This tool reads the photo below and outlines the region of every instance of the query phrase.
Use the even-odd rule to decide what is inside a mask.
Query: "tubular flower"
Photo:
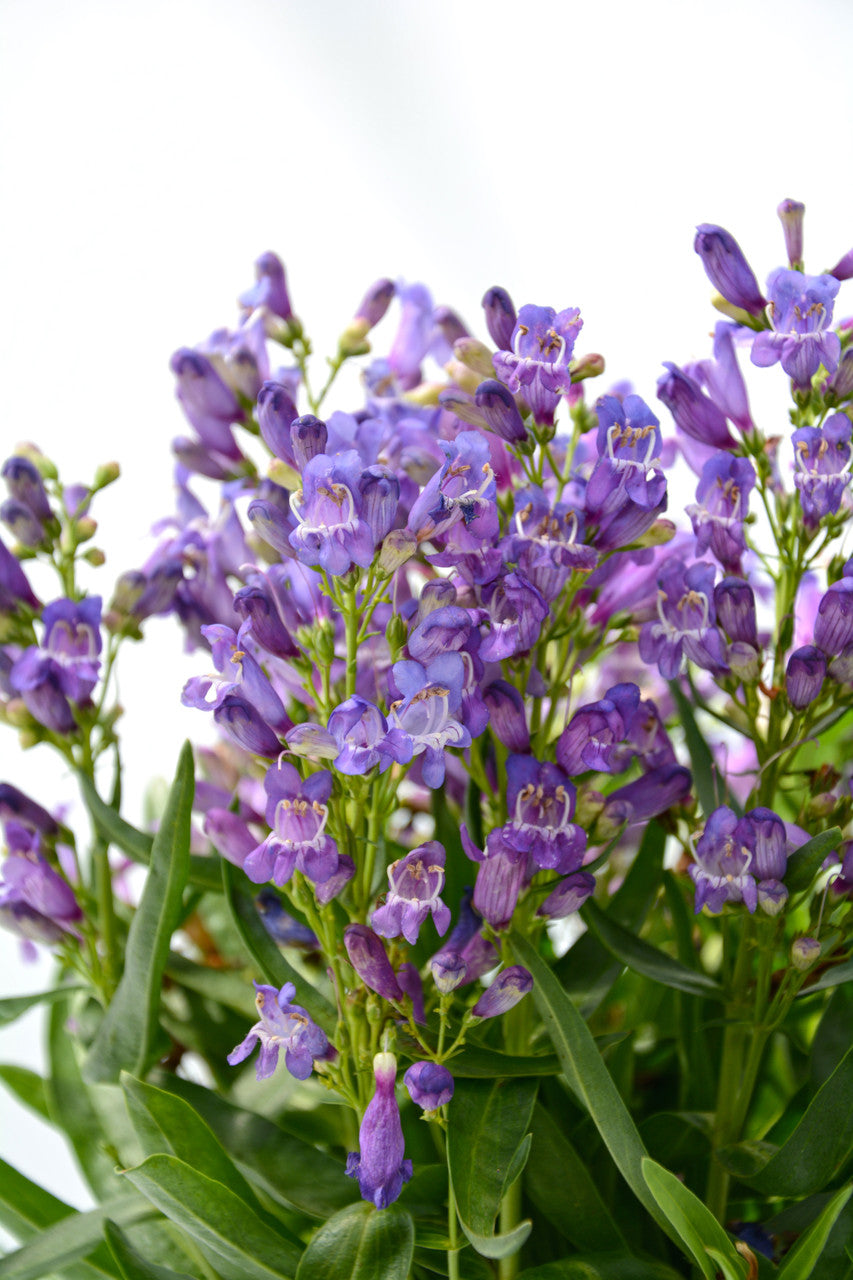
[[[714,567],[706,562],[698,562],[688,567],[680,558],[673,558],[665,563],[658,578],[658,621],[645,623],[640,631],[639,645],[640,657],[647,663],[656,663],[663,678],[672,679],[679,673],[685,655],[700,666],[713,671],[726,670],[725,655],[722,634],[716,625],[713,591]]]
[[[359,1131],[359,1153],[349,1153],[346,1166],[347,1175],[357,1179],[362,1198],[373,1203],[377,1209],[385,1209],[399,1197],[403,1184],[412,1177],[412,1162],[404,1157],[404,1141],[395,1091],[396,1059],[392,1053],[380,1053],[374,1056],[373,1065],[375,1084],[374,1095],[367,1107]]]
[[[803,427],[793,433],[795,472],[795,484],[799,492],[806,528],[814,530],[824,516],[834,514],[840,509],[843,495],[850,482],[853,453],[851,438],[853,427],[846,413],[836,413],[827,419],[821,428]]]
[[[752,363],[764,368],[781,361],[783,369],[797,387],[806,387],[822,364],[831,375],[838,365],[841,349],[840,338],[831,330],[834,302],[840,282],[831,275],[808,276],[798,271],[779,268],[768,277],[769,311],[773,327],[772,331],[759,333],[753,342],[751,357]]]
[[[393,680],[403,698],[391,705],[389,719],[392,730],[400,730],[408,736],[412,743],[414,755],[423,754],[422,777],[427,786],[434,789],[442,785],[445,774],[444,750],[448,746],[466,747],[471,744],[471,734],[459,720],[465,667],[458,653],[447,653],[435,659],[425,667],[413,660],[403,660],[392,667]]]
[[[441,844],[431,840],[395,862],[388,868],[389,890],[385,904],[374,911],[371,920],[372,927],[381,937],[394,938],[402,934],[411,945],[416,945],[420,928],[431,912],[439,935],[443,935],[450,925],[451,913],[439,896],[444,885],[445,850]]]
[[[499,377],[513,393],[521,393],[538,423],[551,425],[561,396],[567,393],[571,386],[570,363],[575,342],[583,323],[578,308],[569,308],[557,314],[553,308],[528,304],[521,308],[512,335],[511,350],[499,350],[494,357],[494,365]]]
[[[287,983],[278,991],[272,986],[255,983],[256,993],[255,1001],[260,1019],[250,1030],[247,1036],[227,1057],[229,1064],[236,1065],[245,1060],[260,1041],[261,1049],[256,1065],[256,1076],[259,1081],[270,1077],[276,1069],[281,1048],[285,1048],[285,1067],[297,1080],[305,1080],[311,1073],[315,1059],[324,1057],[329,1051],[330,1045],[325,1033],[315,1025],[304,1009],[291,1002],[296,990],[293,983]]]
[[[265,786],[268,798],[265,816],[272,832],[245,860],[243,866],[248,877],[256,884],[272,880],[279,888],[288,881],[296,867],[315,883],[323,883],[338,871],[339,861],[336,843],[324,832],[328,816],[327,802],[332,788],[332,775],[324,770],[313,774],[303,781],[294,766],[286,762],[281,762],[266,771]]]

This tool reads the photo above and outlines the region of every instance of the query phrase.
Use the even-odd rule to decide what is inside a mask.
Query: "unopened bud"
[[[474,371],[480,374],[480,380],[494,377],[494,368],[492,352],[485,344],[472,337],[464,337],[454,342],[453,351],[455,359]]]
[[[792,944],[790,954],[792,965],[799,971],[803,972],[811,968],[819,959],[821,952],[821,945],[818,940],[808,937],[802,937],[795,940]]]
[[[43,480],[54,480],[58,478],[58,470],[55,464],[41,452],[33,442],[24,442],[17,445],[14,450],[14,455],[27,458],[37,469]]]
[[[334,626],[329,619],[321,619],[312,636],[313,644],[318,660],[325,666],[331,665],[335,658],[335,633]]]
[[[354,319],[340,335],[338,343],[338,349],[341,356],[348,357],[360,356],[369,353],[371,349],[371,343],[365,337],[371,328],[365,319]]]
[[[6,703],[5,710],[5,714],[6,722],[12,726],[19,728],[29,727],[33,724],[33,719],[22,698],[12,698]]]
[[[605,370],[605,361],[603,356],[597,353],[588,353],[573,361],[570,366],[571,380],[573,384],[588,378],[600,376]]]
[[[659,519],[652,524],[650,528],[634,541],[636,545],[644,548],[663,545],[669,542],[675,537],[676,527],[673,522],[665,519]]]
[[[386,637],[392,660],[396,661],[406,642],[407,636],[407,627],[405,622],[399,614],[393,614],[388,623],[386,630]]]
[[[294,493],[301,488],[301,477],[297,471],[280,458],[272,458],[269,464],[267,473],[269,478],[276,484]]]
[[[833,813],[838,802],[838,798],[832,792],[823,792],[810,798],[807,808],[807,814],[809,818],[819,819],[827,817]]]
[[[99,548],[93,547],[87,550],[82,557],[86,562],[94,567],[100,567],[106,562],[106,556],[103,550]]]
[[[91,516],[84,516],[74,521],[72,528],[75,540],[78,545],[92,538],[96,532],[98,527],[97,523]]]
[[[458,360],[452,359],[443,367],[454,384],[469,394],[473,394],[482,379],[482,375],[474,371],[467,365]]]
[[[714,293],[711,299],[712,304],[715,309],[738,324],[755,329],[756,325],[755,317],[744,309],[729,301],[719,293]]]
[[[377,568],[382,575],[389,577],[415,554],[417,547],[417,538],[410,531],[403,529],[397,529],[389,532],[382,542],[377,563]]]
[[[116,481],[121,474],[119,462],[113,461],[100,465],[96,471],[93,486],[93,490],[99,490],[104,488]]]
[[[405,392],[403,398],[407,402],[426,407],[431,407],[439,404],[439,395],[444,388],[444,384],[423,382],[417,386]]]

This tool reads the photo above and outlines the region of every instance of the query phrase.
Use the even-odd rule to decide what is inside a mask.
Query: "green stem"
[[[448,1280],[460,1280],[459,1258],[458,1222],[455,1196],[452,1184],[452,1179],[448,1178],[448,1234],[449,1246],[447,1251],[448,1269]]]

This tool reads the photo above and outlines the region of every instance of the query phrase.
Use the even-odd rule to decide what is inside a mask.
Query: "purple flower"
[[[299,472],[303,474],[307,465],[313,458],[326,453],[328,440],[328,430],[325,422],[313,415],[309,414],[294,419],[290,426],[290,438],[292,454]]]
[[[557,742],[556,753],[558,762],[568,775],[575,776],[590,770],[612,773],[622,772],[630,762],[635,750],[623,746],[628,736],[628,730],[640,705],[640,693],[638,685],[627,683],[610,688],[601,700],[578,708]]]
[[[338,706],[330,715],[328,729],[337,747],[334,765],[339,772],[349,775],[362,775],[378,764],[380,773],[384,772],[392,762],[407,763],[412,758],[413,746],[410,737],[399,729],[389,729],[385,718],[375,705],[358,695],[354,695]]]
[[[730,432],[722,409],[702,391],[698,383],[686,373],[671,362],[664,362],[664,366],[669,372],[659,379],[657,385],[657,395],[670,410],[677,428],[693,439],[717,449],[735,449],[736,443]]]
[[[705,905],[713,913],[719,913],[727,902],[744,902],[751,913],[757,907],[757,888],[753,876],[749,873],[754,853],[745,839],[751,834],[744,822],[727,806],[715,810],[709,817],[704,831],[695,848],[696,861],[688,868],[696,886],[695,909],[697,914]]]
[[[662,508],[666,492],[666,480],[659,466],[661,438],[659,421],[639,396],[629,395],[621,402],[613,396],[601,397],[596,406],[598,418],[597,446],[599,455],[585,492],[585,508],[591,520],[604,528],[616,514],[630,503],[650,513],[649,524]]]
[[[537,915],[549,919],[561,919],[577,911],[594,891],[596,883],[595,878],[591,873],[581,871],[568,875],[553,890],[537,910]]]
[[[819,695],[826,673],[827,665],[825,655],[811,644],[800,648],[791,654],[786,667],[786,692],[791,705],[798,710],[804,709]]]
[[[604,817],[617,826],[623,822],[634,823],[647,820],[686,800],[690,793],[692,782],[692,776],[689,770],[673,762],[651,769],[639,778],[609,793],[605,800]]]
[[[389,960],[383,943],[376,933],[366,925],[354,924],[345,928],[343,937],[350,963],[355,971],[367,987],[385,999],[397,1003],[402,1001],[403,993]]]
[[[701,224],[698,228],[693,247],[701,259],[707,275],[712,283],[727,301],[755,316],[761,315],[765,306],[765,301],[760,291],[757,280],[735,239],[721,227],[711,224]]]
[[[714,589],[714,598],[717,620],[731,641],[747,644],[757,651],[759,647],[757,627],[755,598],[752,588],[745,580],[735,577],[727,577],[719,582]]]
[[[507,806],[510,820],[500,829],[500,837],[509,851],[528,856],[535,870],[554,869],[562,874],[575,870],[581,865],[586,845],[586,835],[573,821],[576,791],[563,770],[550,762],[541,763],[529,756],[511,755],[507,762]]]
[[[495,286],[488,290],[481,301],[489,334],[497,348],[508,351],[512,348],[513,335],[517,322],[516,310],[508,292],[501,287]]]
[[[298,416],[298,411],[287,386],[274,381],[265,381],[259,389],[257,397],[257,418],[263,440],[273,454],[294,468],[296,464],[291,441],[291,425]]]
[[[782,223],[789,266],[793,269],[801,269],[803,259],[803,219],[805,208],[803,203],[788,198],[781,202],[777,208],[777,213]]]
[[[436,987],[441,994],[449,994],[465,981],[467,974],[467,965],[460,953],[450,950],[444,949],[431,958],[429,963],[433,979]]]
[[[470,838],[467,828],[463,823],[460,831],[463,848],[468,858],[479,863],[473,898],[473,905],[477,913],[496,930],[505,929],[511,921],[525,877],[528,859],[522,850],[513,847],[503,840],[501,829],[493,830],[487,837],[485,850],[480,850]],[[469,966],[466,981],[474,980]],[[464,948],[460,953],[468,965],[468,960]],[[453,949],[452,938],[446,945],[447,950]]]
[[[101,597],[91,596],[79,601],[60,599],[46,606],[42,615],[45,632],[41,648],[59,670],[59,685],[71,702],[82,703],[89,697],[99,677],[101,644],[100,628],[101,616]]]
[[[664,563],[658,578],[658,621],[645,623],[641,629],[639,640],[639,653],[645,663],[656,663],[664,678],[671,679],[678,675],[685,655],[700,666],[711,671],[726,670],[724,647],[721,633],[716,626],[713,591],[714,567],[706,562],[698,562],[688,567],[681,559],[674,557]]]
[[[386,938],[395,938],[402,934],[411,945],[416,945],[421,926],[431,912],[439,935],[444,935],[450,924],[451,912],[439,897],[445,881],[444,867],[446,856],[443,846],[435,841],[429,841],[391,864],[388,869],[389,890],[385,904],[373,912],[371,924],[377,934]]]
[[[820,601],[814,627],[814,644],[829,657],[837,656],[853,642],[853,578],[845,576],[831,585]]]
[[[75,932],[74,925],[83,918],[81,909],[70,886],[49,864],[41,851],[42,847],[39,833],[15,820],[4,820],[4,835],[10,856],[3,863],[0,884],[0,925],[24,938],[28,945],[28,958],[34,958],[35,952],[30,950],[32,941],[55,943],[69,932]]]
[[[726,452],[718,452],[705,462],[696,494],[697,503],[689,505],[685,510],[691,519],[696,540],[696,554],[701,555],[709,549],[726,571],[739,572],[741,556],[745,549],[744,521],[748,513],[749,495],[755,483],[755,473],[751,462],[745,458],[733,456]]]
[[[571,308],[556,314],[553,308],[528,304],[521,308],[512,335],[511,350],[499,350],[494,357],[495,368],[500,378],[513,393],[522,393],[537,423],[551,426],[560,397],[568,392],[571,386],[570,363],[575,341],[583,323],[578,308]]]
[[[408,1068],[404,1076],[404,1083],[414,1103],[426,1111],[434,1111],[451,1101],[454,1090],[454,1080],[449,1070],[440,1064],[428,1061],[418,1061]]]
[[[520,1001],[533,988],[533,980],[531,974],[523,966],[517,965],[502,970],[475,1004],[471,1012],[473,1016],[484,1018],[502,1015]]]
[[[458,718],[461,709],[462,689],[465,670],[462,658],[456,653],[448,653],[435,659],[425,667],[411,659],[395,663],[392,669],[393,681],[403,698],[391,705],[389,719],[393,730],[401,731],[411,740],[414,755],[423,754],[422,775],[426,786],[435,789],[443,784],[445,772],[444,749],[449,746],[464,747],[470,745],[471,735]]]
[[[376,281],[368,290],[356,310],[353,317],[355,321],[363,321],[365,328],[365,333],[377,325],[384,317],[396,292],[396,288],[394,282],[386,277]]]
[[[274,252],[268,251],[261,255],[254,264],[255,269],[256,283],[239,297],[240,305],[250,311],[262,306],[285,321],[289,320],[293,314],[288,293],[284,265]]]
[[[395,1091],[396,1059],[392,1053],[379,1053],[374,1057],[373,1066],[375,1081],[374,1095],[367,1107],[359,1131],[359,1153],[349,1153],[346,1166],[347,1175],[358,1179],[362,1199],[373,1203],[377,1209],[384,1209],[399,1197],[403,1184],[412,1177],[412,1161],[404,1158],[404,1141]]]
[[[247,1058],[257,1043],[262,1044],[256,1065],[256,1076],[259,1081],[270,1077],[276,1069],[281,1048],[285,1048],[285,1067],[297,1080],[305,1080],[312,1073],[314,1059],[326,1056],[331,1046],[324,1032],[316,1026],[303,1008],[290,1002],[295,994],[295,984],[287,983],[278,991],[272,986],[255,983],[256,993],[255,1001],[260,1019],[251,1029],[245,1039],[226,1057],[229,1064],[236,1065]]]
[[[23,604],[32,609],[37,609],[39,605],[38,599],[33,592],[18,560],[0,539],[0,613],[13,613],[18,611],[20,605]]]
[[[347,572],[354,563],[364,568],[370,565],[374,554],[374,541],[369,525],[362,517],[362,505],[359,488],[362,465],[358,453],[353,450],[332,457],[322,454],[313,457],[304,468],[302,490],[291,495],[290,507],[298,522],[297,528],[290,533],[289,541],[299,560],[306,565],[319,567],[332,576],[339,576]]]
[[[584,516],[568,503],[552,503],[551,499],[542,489],[530,487],[516,493],[514,518],[515,528],[502,542],[507,562],[515,562],[522,578],[534,586],[547,602],[555,600],[564,589],[571,573],[576,570],[587,572],[593,569],[598,559],[596,548],[584,544]]]
[[[690,367],[690,372],[703,384],[711,399],[735,425],[745,432],[754,430],[754,423],[750,411],[746,387],[737,359],[735,348],[735,337],[744,332],[739,325],[719,321],[715,327],[713,350],[714,359],[701,360]]]
[[[206,710],[216,710],[229,695],[236,694],[254,708],[260,718],[273,730],[284,734],[291,726],[291,722],[280,699],[263,670],[244,646],[244,627],[237,633],[225,625],[203,626],[200,631],[210,645],[219,677],[193,677],[185,684],[181,698],[183,705]]]
[[[521,443],[527,439],[527,431],[514,399],[508,388],[496,380],[490,379],[479,384],[475,393],[475,402],[483,414],[487,428],[511,445]]]
[[[830,275],[808,276],[800,272],[779,268],[768,277],[769,312],[773,326],[773,331],[759,333],[752,344],[751,361],[761,367],[767,367],[781,361],[782,367],[797,387],[807,387],[821,363],[831,375],[838,365],[841,347],[839,337],[831,330],[834,302],[840,282]]]
[[[530,750],[530,734],[527,724],[524,700],[516,688],[504,680],[498,680],[487,686],[483,691],[483,699],[489,713],[490,723],[497,739],[509,750],[515,753],[524,753]]]
[[[806,529],[814,530],[824,516],[834,514],[839,510],[844,492],[850,483],[853,452],[851,441],[853,426],[846,413],[836,413],[829,417],[821,428],[803,427],[793,433],[795,472],[795,485],[799,491]]]
[[[324,832],[328,816],[327,802],[332,788],[332,775],[325,770],[314,773],[303,781],[293,765],[282,761],[267,771],[264,783],[268,798],[265,816],[272,832],[244,861],[244,871],[255,884],[272,880],[279,888],[288,881],[296,867],[313,882],[321,883],[331,877],[338,869],[338,851],[335,842]]]
[[[172,355],[170,367],[177,379],[177,397],[188,420],[196,431],[203,449],[211,451],[227,462],[239,462],[243,456],[234,438],[231,424],[244,420],[244,414],[232,389],[225,383],[206,356],[189,348],[182,348]]]
[[[549,612],[549,607],[541,592],[518,572],[503,573],[498,580],[487,585],[482,592],[483,602],[489,612],[490,630],[480,647],[480,657],[485,662],[497,661],[529,650],[535,645],[540,635],[542,624]]]

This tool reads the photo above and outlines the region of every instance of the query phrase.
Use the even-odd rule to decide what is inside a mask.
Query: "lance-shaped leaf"
[[[477,1251],[486,1257],[500,1258],[517,1250],[530,1233],[531,1222],[522,1222],[507,1234],[495,1235],[494,1225],[504,1195],[523,1169],[530,1149],[530,1126],[538,1082],[528,1079],[505,1079],[493,1081],[459,1080],[450,1106],[447,1142],[448,1166],[460,1221],[467,1237]]]
[[[511,1055],[479,1045],[468,1044],[451,1059],[453,1078],[471,1078],[490,1079],[525,1076],[532,1077],[556,1075],[562,1070],[559,1061],[555,1054],[529,1055]]]
[[[523,1271],[518,1275],[517,1280],[681,1280],[683,1274],[675,1271],[664,1263],[641,1260],[626,1254],[588,1254],[584,1253],[546,1263]]]
[[[838,849],[842,840],[842,832],[838,827],[834,827],[814,837],[788,857],[784,881],[790,893],[794,894],[806,889],[810,886],[826,858],[834,849]]]
[[[206,1176],[174,1156],[153,1155],[136,1167],[125,1171],[125,1176],[162,1213],[193,1237],[211,1258],[215,1268],[217,1258],[224,1259],[247,1280],[293,1280],[301,1251],[299,1244],[290,1240],[281,1225],[276,1232],[246,1205],[242,1199],[223,1184]]]
[[[821,1190],[842,1168],[853,1149],[853,1049],[851,1047],[828,1078],[817,1091],[799,1122],[784,1144],[776,1150],[766,1143],[742,1144],[719,1152],[722,1163],[741,1180],[767,1195],[786,1197],[802,1197]]]
[[[740,815],[742,811],[736,799],[728,793],[725,780],[710,750],[705,736],[698,726],[691,703],[685,695],[679,681],[673,680],[668,683],[679,713],[679,720],[683,729],[693,775],[694,786],[706,818],[720,805],[727,804]]]
[[[112,1220],[107,1220],[104,1225],[104,1235],[120,1272],[122,1280],[194,1280],[185,1272],[176,1272],[170,1268],[159,1266],[148,1261],[133,1248],[126,1234]]]
[[[658,983],[694,995],[724,1000],[724,992],[716,981],[704,973],[687,967],[677,960],[641,939],[612,919],[593,900],[588,900],[581,909],[581,915],[606,948],[626,966]]]
[[[311,1241],[302,1258],[296,1274],[296,1280],[380,1280],[408,1280],[414,1248],[414,1225],[410,1214],[396,1204],[379,1211],[373,1205],[362,1202],[344,1208],[321,1227]]]
[[[516,959],[528,969],[533,978],[533,997],[572,1090],[595,1124],[617,1167],[636,1196],[655,1220],[674,1239],[676,1235],[651,1192],[642,1174],[641,1163],[647,1153],[630,1115],[585,1023],[551,970],[528,940],[516,932],[512,932],[509,939],[511,949]]]
[[[120,1273],[103,1242],[104,1221],[109,1217],[126,1226],[152,1217],[150,1206],[137,1194],[113,1198],[97,1208],[82,1214],[69,1209],[68,1215],[39,1231],[17,1250],[0,1259],[0,1277],[4,1280],[40,1280],[56,1272],[65,1271],[69,1265],[88,1257],[95,1272],[120,1280]]]
[[[829,1202],[815,1221],[800,1238],[785,1258],[777,1274],[777,1280],[817,1280],[820,1274],[816,1266],[831,1230],[853,1192],[853,1185],[847,1184]]]
[[[280,989],[287,982],[293,982],[297,990],[296,1001],[329,1036],[334,1035],[337,1014],[330,1002],[304,979],[302,975],[289,964],[267,931],[255,905],[252,895],[241,884],[235,868],[229,862],[222,860],[222,880],[226,900],[234,923],[246,947],[266,982]]]
[[[728,1280],[742,1280],[746,1275],[746,1266],[726,1232],[703,1202],[672,1173],[646,1157],[642,1162],[643,1176],[656,1201],[677,1233],[684,1249],[702,1271],[707,1280],[714,1280],[718,1264],[722,1266]],[[708,1252],[709,1247],[719,1256],[717,1260],[710,1258]]]
[[[51,990],[27,995],[8,997],[0,1000],[0,1026],[5,1026],[12,1022],[35,1006],[42,1003],[50,1003],[64,999],[73,991],[85,990],[80,987],[62,987]]]
[[[546,1110],[537,1104],[533,1113],[531,1158],[525,1172],[525,1184],[527,1191],[541,1213],[577,1248],[594,1252],[625,1251],[626,1247],[621,1231],[612,1217],[586,1164]]]
[[[141,1076],[148,1066],[159,1025],[158,1018],[162,978],[168,957],[171,936],[180,918],[189,865],[190,820],[194,789],[194,769],[191,745],[184,745],[163,818],[153,844],[148,876],[128,934],[124,972],[94,1040],[85,1065],[84,1076],[91,1081],[115,1081],[123,1068]]]

